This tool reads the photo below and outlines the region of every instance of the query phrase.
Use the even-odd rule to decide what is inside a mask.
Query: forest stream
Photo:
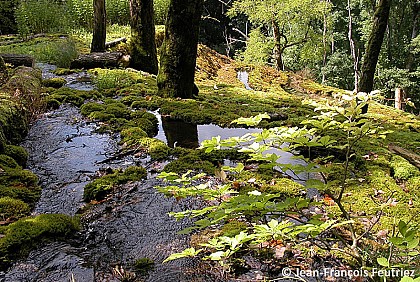
[[[188,221],[176,221],[168,217],[167,213],[171,211],[180,211],[182,207],[192,207],[192,203],[185,201],[177,202],[157,192],[154,187],[160,183],[155,178],[125,185],[109,200],[91,207],[82,217],[83,227],[74,240],[66,243],[60,242],[45,243],[29,254],[28,258],[15,263],[9,271],[3,274],[1,280],[13,282],[34,281],[119,281],[135,274],[128,270],[137,259],[148,258],[155,262],[154,266],[140,281],[215,281],[215,278],[209,278],[197,269],[196,263],[190,260],[180,260],[164,264],[160,263],[174,251],[180,251],[188,246],[188,236],[176,234],[188,225]],[[99,170],[110,167],[117,168],[127,166],[127,159],[104,165],[98,164],[118,150],[117,137],[93,132],[97,125],[85,121],[74,106],[65,105],[56,110],[45,114],[34,123],[23,145],[29,152],[28,168],[38,175],[43,189],[41,198],[36,206],[34,213],[61,213],[74,216],[83,205],[83,188]],[[74,83],[66,86],[89,89],[89,83]],[[43,68],[45,77],[52,68],[48,66]]]
[[[81,215],[82,229],[72,241],[43,243],[25,259],[15,263],[9,271],[1,276],[1,281],[9,282],[30,281],[121,281],[125,278],[134,278],[136,274],[139,281],[219,281],[201,267],[199,261],[184,259],[164,264],[160,263],[172,253],[189,247],[189,236],[176,234],[191,224],[188,220],[178,221],[168,217],[167,212],[196,208],[201,204],[195,200],[185,200],[177,201],[157,192],[154,187],[161,184],[149,171],[149,179],[123,185],[108,199],[91,206]],[[32,126],[28,135],[22,145],[29,153],[28,168],[38,175],[42,189],[42,195],[34,210],[35,215],[46,213],[61,213],[73,216],[78,214],[85,205],[83,198],[84,186],[105,170],[124,168],[136,162],[129,156],[111,161],[119,149],[119,136],[95,133],[98,125],[83,118],[78,108],[70,105],[63,105],[58,109],[45,113]],[[219,135],[224,138],[262,131],[260,129],[224,128],[214,125],[193,125],[179,121],[172,121],[160,116],[159,112],[154,112],[159,121],[159,131],[156,137],[172,147],[177,146],[196,148],[204,140]],[[86,72],[65,76],[67,82],[66,87],[81,90],[89,90],[94,89]],[[133,272],[133,264],[137,259],[150,258],[154,263],[147,272],[141,274]],[[45,78],[52,78],[53,65],[39,64]],[[282,152],[280,162],[295,162],[291,153]],[[148,158],[140,160],[145,167],[152,166]]]

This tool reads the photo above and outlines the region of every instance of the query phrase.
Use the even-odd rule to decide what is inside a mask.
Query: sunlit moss
[[[43,214],[38,216],[25,218],[19,220],[7,226],[2,226],[0,229],[0,233],[4,235],[0,239],[0,268],[4,270],[15,260],[27,255],[35,247],[42,241],[48,239],[52,239],[56,240],[62,238],[69,238],[73,233],[79,229],[79,221],[75,218],[66,215],[58,214]]]
[[[124,184],[130,181],[138,181],[144,178],[146,178],[147,174],[146,170],[142,167],[133,166],[128,168],[124,172],[117,171],[111,174],[106,175],[91,182],[85,186],[84,191],[84,200],[88,202],[92,200],[101,200],[105,198],[112,190],[116,185]]]

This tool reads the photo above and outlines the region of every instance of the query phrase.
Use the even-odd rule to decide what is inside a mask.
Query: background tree
[[[384,37],[385,32],[387,27],[390,9],[390,0],[380,0],[375,10],[373,25],[371,33],[367,45],[365,54],[363,58],[363,63],[361,69],[361,75],[359,83],[358,90],[360,92],[370,93],[373,89],[375,71]],[[366,113],[368,109],[367,105],[363,108],[362,112]]]
[[[165,97],[169,97],[192,98],[196,88],[194,81],[194,77],[196,62],[199,26],[204,0],[171,0],[170,2],[167,21],[165,27],[165,38],[161,48],[160,65],[159,73],[157,79],[159,94]]]
[[[309,0],[283,0],[285,1],[269,0],[258,1],[250,0],[236,0],[229,13],[233,16],[243,12],[255,26],[268,28],[268,33],[272,35],[274,42],[273,54],[274,54],[275,67],[280,70],[285,70],[283,55],[286,49],[296,46],[301,46],[306,43],[322,42],[322,24],[324,21],[324,15],[328,12],[330,5],[329,1]]]
[[[153,0],[130,0],[130,22],[131,28],[130,51],[131,58],[130,61],[130,66],[135,69],[145,71],[154,74],[158,74],[158,64],[155,37],[155,30],[153,6]]]
[[[91,47],[91,52],[104,52],[105,50],[106,34],[106,17],[105,0],[95,0],[93,1],[94,13],[94,20],[93,35]]]

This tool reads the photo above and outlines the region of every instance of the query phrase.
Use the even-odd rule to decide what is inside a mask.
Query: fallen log
[[[106,52],[102,53],[93,53],[81,55],[78,58],[71,62],[70,69],[77,69],[108,68],[116,68],[124,64],[124,57],[122,53],[118,52]]]
[[[12,65],[15,67],[22,66],[31,67],[33,68],[35,64],[35,62],[34,57],[28,55],[14,54],[0,54],[1,57],[3,58],[4,62]]]
[[[413,165],[420,169],[420,155],[419,155],[415,153],[393,144],[389,144],[388,147],[391,152],[399,155],[408,161]]]
[[[112,41],[108,42],[105,43],[105,47],[106,49],[111,48],[120,44],[120,43],[124,43],[128,41],[127,40],[124,36],[123,38],[119,38]]]

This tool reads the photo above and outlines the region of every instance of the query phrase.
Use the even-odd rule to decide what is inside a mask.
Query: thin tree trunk
[[[274,39],[275,45],[273,55],[274,55],[275,65],[276,69],[279,70],[284,71],[284,65],[282,57],[283,49],[280,42],[281,38],[280,30],[278,24],[273,20],[272,22]]]
[[[353,59],[354,80],[354,89],[357,93],[358,92],[358,88],[360,76],[359,65],[359,50],[356,46],[356,44],[353,35],[353,21],[352,17],[351,12],[350,0],[348,0],[348,15],[349,19],[348,28],[348,39],[349,39],[351,55]]]
[[[390,6],[390,0],[380,0],[376,8],[374,16],[374,20],[372,30],[370,34],[361,70],[361,75],[359,83],[359,91],[361,92],[370,93],[373,89],[374,78],[376,67],[378,60],[385,33],[387,26],[389,16]],[[367,105],[362,108],[362,113],[365,113],[369,110]]]
[[[165,38],[161,48],[160,65],[159,73],[157,79],[159,96],[170,97],[191,98],[199,92],[194,83],[199,27],[204,0],[171,0],[169,6],[168,17],[165,29]]]
[[[135,69],[145,71],[149,73],[156,74],[158,73],[158,64],[155,37],[154,12],[153,7],[153,0],[130,0],[130,22],[131,28],[130,53],[131,57],[130,62],[130,66]]]
[[[93,4],[94,6],[94,20],[93,35],[91,47],[91,52],[105,52],[106,32],[106,17],[105,0],[94,0]]]
[[[419,22],[420,2],[416,1],[413,6],[413,24],[411,38],[412,39],[416,38],[418,34]],[[409,52],[406,63],[406,67],[409,71],[413,71],[414,69],[414,55],[412,52]],[[412,48],[410,48],[410,51],[411,51]]]

